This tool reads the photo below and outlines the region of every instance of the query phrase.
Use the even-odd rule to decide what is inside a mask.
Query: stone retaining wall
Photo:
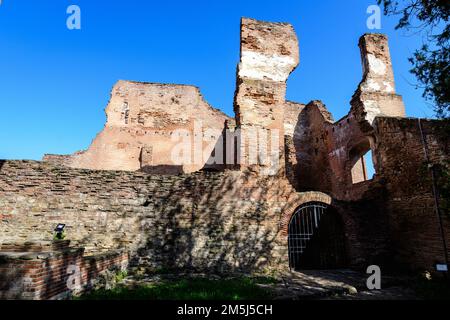
[[[115,251],[100,255],[88,257],[84,257],[84,249],[70,249],[68,248],[60,251],[46,252],[4,252],[2,248],[0,255],[0,299],[19,299],[32,300],[55,299],[63,298],[74,292],[80,292],[93,284],[102,272],[113,268],[118,270],[127,268],[128,262],[128,254],[120,251]]]

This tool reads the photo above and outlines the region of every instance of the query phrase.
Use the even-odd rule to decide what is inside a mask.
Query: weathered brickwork
[[[118,81],[112,90],[109,103],[105,110],[107,119],[104,129],[95,138],[88,150],[77,153],[71,156],[64,156],[46,155],[44,160],[76,168],[107,170],[122,170],[133,171],[141,169],[156,173],[170,173],[193,172],[201,169],[208,159],[203,153],[209,155],[222,133],[225,121],[233,121],[220,111],[211,107],[204,99],[198,88],[193,86],[144,83],[129,81]],[[184,145],[186,150],[178,160],[177,153],[173,152],[175,147]],[[191,144],[194,140],[199,152],[200,158],[191,149]]]
[[[234,268],[263,266],[269,263],[267,257],[273,255],[285,261],[286,240],[279,236],[279,219],[285,208],[296,200],[297,194],[288,183],[268,177],[259,178],[251,174],[230,171],[219,173],[200,173],[178,176],[149,175],[144,173],[78,170],[54,167],[49,163],[29,162],[4,162],[0,171],[0,205],[2,209],[1,242],[20,242],[52,239],[52,231],[57,223],[67,223],[67,232],[73,244],[85,247],[87,252],[96,252],[125,247],[134,252],[138,251],[149,260],[149,264],[165,263],[167,267],[187,266],[202,267],[213,265]],[[254,255],[254,260],[249,259],[248,255]]]
[[[373,122],[376,116],[392,116],[405,117],[405,108],[403,102],[402,97],[396,94],[395,89],[394,75],[392,66],[387,37],[381,34],[365,34],[360,39],[359,44],[362,60],[363,74],[363,78],[357,90],[353,96],[351,103],[352,107],[351,112],[364,132],[371,131]]]
[[[79,251],[67,248],[40,248],[35,242],[52,241],[55,224],[64,222],[71,245],[91,256],[122,249],[130,255],[130,263],[152,269],[163,268],[214,272],[284,270],[289,267],[289,225],[296,209],[305,204],[318,203],[329,206],[342,222],[348,266],[364,269],[373,263],[389,269],[433,270],[435,263],[445,263],[443,238],[450,244],[450,216],[442,210],[442,231],[435,201],[443,208],[443,200],[434,193],[430,168],[449,166],[449,136],[442,133],[443,121],[406,118],[402,97],[396,94],[393,70],[386,35],[366,34],[359,41],[363,67],[362,80],[350,102],[348,115],[335,122],[322,102],[317,100],[304,104],[285,100],[286,80],[299,63],[298,39],[291,25],[243,19],[241,25],[241,52],[234,105],[235,120],[210,107],[202,98],[197,88],[191,86],[165,85],[119,81],[114,88],[107,109],[107,124],[88,150],[69,156],[47,155],[44,162],[28,161],[0,161],[0,251],[6,251],[11,259],[16,251],[37,252],[69,252],[68,260],[74,261],[85,271],[85,258]],[[27,262],[12,260],[0,267],[7,271],[18,265],[20,270],[32,269],[53,279],[44,283],[50,289],[44,290],[40,283],[31,285],[34,291],[22,290],[24,298],[47,298],[58,293],[63,284],[42,269],[42,265],[67,265],[61,255],[45,256]],[[172,160],[173,150],[180,144],[172,135],[181,133],[188,147],[190,158],[175,164]],[[100,270],[125,260],[125,255],[118,255],[93,269]],[[367,166],[372,160],[376,172],[374,178],[368,177]],[[196,142],[200,150],[200,161],[195,150]],[[371,150],[373,159],[363,157]]]
[[[305,203],[313,201],[332,203],[328,195],[318,192],[297,193],[286,178],[257,175],[251,172],[229,171],[217,173],[204,172],[187,175],[151,175],[139,172],[96,171],[55,167],[48,163],[23,161],[8,161],[3,163],[0,172],[0,205],[2,209],[1,238],[3,245],[53,239],[53,228],[59,223],[65,223],[68,236],[74,246],[83,247],[90,254],[124,248],[130,251],[135,261],[156,269],[160,267],[218,271],[235,270],[245,271],[286,269],[288,265],[286,226],[296,208]],[[342,212],[343,220],[356,219],[349,222],[346,232],[355,242],[359,242],[357,231],[363,222]],[[356,265],[372,252],[349,252],[351,264]],[[348,243],[351,248],[355,243]]]
[[[446,165],[450,154],[450,140],[443,130],[445,127],[443,121],[421,120],[422,133],[419,126],[419,119],[385,118],[375,119],[377,135],[376,154],[377,160],[377,171],[385,180],[386,191],[389,216],[390,236],[395,246],[395,251],[394,255],[397,263],[413,269],[422,268],[439,263],[445,263],[444,251],[439,221],[436,209],[430,167]],[[443,208],[442,198],[439,198],[443,225],[447,246],[450,242],[450,215]]]
[[[284,121],[284,127],[288,129],[285,135],[287,172],[289,178],[299,191],[316,190],[332,194],[336,199],[357,200],[362,198],[361,187],[356,184],[369,180],[367,176],[363,156],[369,151],[374,150],[375,136],[373,123],[376,117],[394,116],[403,117],[405,112],[401,96],[396,95],[394,79],[390,54],[386,36],[379,34],[366,34],[360,38],[361,61],[363,68],[362,79],[350,103],[350,112],[343,118],[335,122],[332,116],[321,101],[312,101],[305,106],[289,102],[285,106],[286,114],[293,118]]]
[[[84,249],[69,249],[47,252],[30,252],[28,247],[20,248],[16,247],[11,253],[3,247],[0,254],[0,299],[24,299],[28,300],[59,299],[75,292],[79,293],[91,287],[102,273],[109,269],[126,270],[128,265],[128,253],[117,251],[95,256],[84,256]]]
[[[288,24],[265,22],[244,18],[241,22],[241,56],[237,74],[237,86],[234,105],[237,125],[240,129],[241,144],[240,149],[240,165],[244,168],[251,165],[257,165],[261,167],[268,166],[267,162],[276,163],[277,167],[284,166],[284,111],[286,91],[286,82],[290,73],[299,65],[299,50],[297,37],[292,26]],[[268,149],[271,158],[274,153],[277,158],[266,161],[258,156],[262,146]],[[252,150],[253,146],[260,147],[256,150]]]

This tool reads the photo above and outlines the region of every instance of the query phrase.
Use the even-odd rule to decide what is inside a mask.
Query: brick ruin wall
[[[360,230],[364,232],[357,241],[349,240],[355,251],[362,242],[366,251],[372,244],[373,257],[382,260],[378,264],[405,270],[432,270],[435,263],[445,263],[444,247],[436,208],[430,169],[432,165],[448,169],[448,161],[450,154],[450,143],[448,134],[442,129],[449,125],[442,121],[421,119],[423,138],[419,126],[419,119],[377,116],[373,122],[373,130],[367,135],[362,132],[354,116],[350,115],[335,123],[330,122],[327,114],[323,115],[322,105],[316,103],[316,108],[304,109],[305,116],[300,118],[308,124],[302,127],[302,144],[293,139],[287,146],[296,157],[287,158],[287,177],[296,187],[298,191],[315,190],[331,195],[335,206],[341,207],[340,212],[347,212],[351,219],[343,218],[347,224],[357,223],[355,234]],[[357,159],[369,150],[372,151],[375,173],[374,178],[361,181],[353,182],[352,169]],[[450,230],[450,214],[445,203],[448,199],[438,197],[447,249],[449,256]],[[312,125],[307,121],[317,118],[321,121],[312,121]],[[426,160],[425,147],[430,160]]]
[[[373,262],[388,267],[400,264],[407,269],[428,269],[444,258],[434,205],[430,179],[424,169],[423,150],[416,119],[378,117],[375,121],[377,145],[374,154],[378,161],[375,179],[349,186],[357,198],[348,198],[344,193],[298,192],[287,178],[276,176],[262,176],[250,171],[201,172],[183,175],[154,175],[142,172],[96,171],[58,167],[49,163],[22,161],[8,161],[0,163],[1,240],[2,244],[52,240],[54,226],[58,223],[66,223],[69,238],[75,246],[85,247],[86,253],[91,254],[122,248],[131,251],[135,262],[157,269],[162,266],[175,269],[228,271],[280,270],[288,267],[286,230],[288,221],[297,207],[304,203],[318,201],[331,204],[338,212],[344,223],[350,265],[361,268]],[[440,163],[449,157],[448,140],[439,135],[440,121],[423,121],[431,162]],[[446,235],[450,235],[448,214],[443,216]]]
[[[240,168],[255,166],[263,170],[280,173],[284,171],[284,129],[287,79],[300,62],[298,41],[294,28],[289,24],[264,22],[244,18],[241,22],[241,46],[240,61],[237,72],[237,86],[235,95],[234,108],[236,119],[236,124],[240,131]],[[263,150],[269,150],[270,160],[261,154]],[[257,150],[253,150],[252,146],[258,146]]]
[[[73,246],[85,248],[87,256],[124,248],[131,256],[131,263],[143,265],[151,269],[166,268],[211,271],[243,271],[284,270],[288,268],[287,226],[292,215],[301,204],[316,201],[330,204],[338,213],[344,224],[349,267],[364,268],[371,264],[414,270],[432,269],[435,262],[445,262],[430,178],[417,119],[406,118],[402,99],[396,92],[387,38],[378,34],[364,35],[360,40],[363,71],[363,78],[351,101],[349,114],[335,122],[321,100],[304,104],[285,100],[286,79],[299,63],[298,45],[295,33],[290,25],[243,19],[241,26],[241,59],[238,67],[235,103],[236,121],[209,106],[195,87],[119,81],[114,88],[106,111],[107,123],[88,150],[68,156],[47,155],[44,162],[22,161],[0,161],[0,242],[5,248],[27,242],[51,241],[56,223],[67,223],[67,232]],[[264,162],[248,167],[249,152],[242,140],[255,140],[254,129],[258,132],[279,130],[279,141],[270,141],[280,150],[280,170],[273,175],[266,175]],[[448,138],[440,133],[441,120],[421,120],[430,161],[439,166],[449,159]],[[205,162],[215,147],[220,146],[228,153],[236,146],[227,146],[223,132],[227,127],[234,134],[239,133],[237,148],[241,165],[230,170],[222,166],[213,167],[220,172],[197,171],[208,167]],[[171,163],[170,151],[179,140],[173,140],[174,133],[181,133],[189,144],[199,138],[203,157],[199,163]],[[376,174],[372,180],[367,177],[363,155],[372,150]],[[443,213],[444,232],[449,244],[449,215]],[[203,125],[201,131],[196,131],[196,122]]]
[[[221,135],[226,122],[232,126],[235,121],[218,110],[213,108],[205,101],[198,88],[186,85],[162,84],[127,81],[121,81],[117,82],[112,90],[110,100],[105,110],[107,121],[102,131],[97,135],[88,149],[71,155],[45,155],[44,161],[75,168],[80,168],[96,170],[121,170],[132,171],[141,170],[153,173],[166,174],[188,173],[197,171],[203,168]],[[180,159],[176,158],[172,152],[177,146],[182,146],[181,151],[175,155],[180,154]],[[195,146],[200,152],[196,153],[191,147],[191,140],[195,140]]]
[[[445,263],[445,259],[442,239],[436,207],[430,168],[434,166],[436,168],[448,166],[448,160],[450,156],[450,141],[445,129],[449,124],[442,121],[407,118],[376,118],[376,124],[377,140],[374,153],[377,160],[376,170],[385,187],[386,210],[388,214],[389,234],[393,247],[393,256],[398,266],[414,269],[432,268],[436,263]],[[442,221],[447,248],[450,243],[450,212],[446,203],[449,200],[439,196],[439,203],[441,210]],[[436,170],[437,191],[439,195],[439,179],[448,179]],[[419,125],[420,120],[422,131]]]
[[[274,178],[259,178],[251,174],[230,171],[219,173],[197,173],[189,175],[174,176],[112,171],[93,171],[54,167],[49,163],[8,161],[1,164],[0,175],[1,239],[3,243],[22,243],[52,239],[54,226],[58,223],[66,223],[68,236],[74,245],[85,247],[87,253],[96,253],[118,248],[126,248],[135,253],[151,266],[190,268],[255,269],[271,265],[276,268],[286,266],[287,248],[286,239],[279,234],[281,215],[293,210],[304,201],[305,195],[297,194],[287,182]]]

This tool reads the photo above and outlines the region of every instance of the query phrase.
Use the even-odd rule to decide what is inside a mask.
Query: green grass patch
[[[273,296],[269,290],[257,286],[258,283],[275,283],[273,279],[259,277],[257,278],[243,277],[234,279],[220,280],[200,279],[200,278],[176,280],[165,280],[152,284],[145,284],[132,288],[120,286],[110,290],[98,290],[82,296],[77,299],[83,300],[239,300],[262,299],[271,299]]]
[[[115,276],[115,282],[118,283],[122,282],[127,276],[128,275],[127,271],[119,271]]]

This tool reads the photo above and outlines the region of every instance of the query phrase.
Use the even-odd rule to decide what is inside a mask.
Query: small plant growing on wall
[[[66,233],[64,229],[65,229],[65,224],[58,224],[54,231],[55,231],[54,238],[54,240],[64,240],[66,237]]]

